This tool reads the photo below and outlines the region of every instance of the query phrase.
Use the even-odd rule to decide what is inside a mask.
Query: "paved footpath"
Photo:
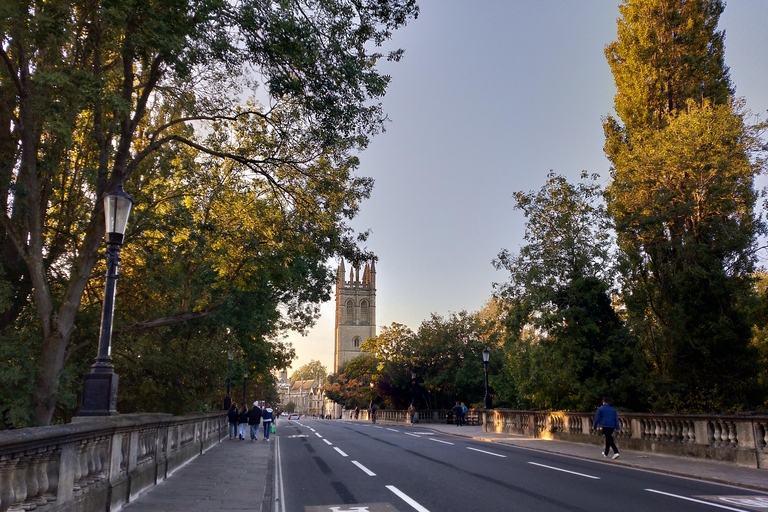
[[[262,511],[267,512],[271,510],[273,456],[275,443],[261,441],[261,430],[258,441],[225,438],[219,443],[178,470],[168,479],[149,489],[137,499],[122,508],[127,512],[159,512],[187,510],[197,512],[217,510],[246,511]]]
[[[231,440],[227,438],[176,472],[172,477],[151,489],[123,509],[127,512],[159,512],[185,510],[198,511],[225,510],[269,512],[272,508],[274,476],[274,442]],[[749,488],[768,493],[768,470],[747,468],[724,463],[622,450],[620,437],[617,442],[621,455],[618,460],[604,459],[599,445],[536,439],[510,434],[483,432],[480,426],[458,426],[443,424],[417,424],[406,428],[429,430],[491,442],[501,443],[585,459],[598,460],[602,462]],[[403,423],[392,423],[402,427]]]

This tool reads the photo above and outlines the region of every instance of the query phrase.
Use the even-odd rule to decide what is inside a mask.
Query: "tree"
[[[327,368],[319,361],[313,359],[313,360],[294,371],[290,378],[292,381],[305,380],[327,379],[328,374]]]
[[[616,81],[615,109],[620,121],[609,116],[605,121],[605,152],[611,162],[611,182],[606,192],[610,213],[615,221],[622,258],[622,291],[631,328],[639,337],[653,373],[653,408],[666,411],[725,412],[749,405],[755,358],[749,346],[750,327],[743,301],[752,293],[750,279],[755,261],[755,240],[766,228],[754,212],[755,201],[754,178],[765,166],[759,152],[765,147],[757,135],[764,125],[749,126],[740,104],[730,98],[733,91],[724,61],[724,34],[715,29],[724,4],[718,0],[699,0],[687,2],[653,2],[629,0],[621,6],[622,18],[618,20],[618,39],[605,49]]]
[[[371,355],[362,355],[344,364],[338,373],[329,375],[328,382],[325,386],[325,397],[344,406],[348,409],[360,408],[365,409],[372,403],[379,403],[377,383],[379,372],[378,368],[379,360]]]
[[[510,281],[498,287],[499,298],[507,304],[504,368],[496,382],[508,388],[501,394],[508,405],[587,411],[592,410],[602,396],[610,395],[627,407],[637,407],[641,401],[636,389],[639,368],[635,363],[635,343],[614,309],[609,295],[614,273],[611,255],[611,232],[597,177],[582,173],[580,182],[573,186],[563,177],[550,172],[546,184],[537,192],[515,193],[516,208],[521,209],[526,217],[525,244],[516,255],[504,249],[494,263],[495,267],[510,272]]]
[[[0,53],[0,196],[4,205],[0,221],[5,285],[15,300],[0,313],[2,335],[11,336],[27,310],[35,311],[37,328],[29,330],[30,352],[38,362],[32,404],[36,424],[50,424],[55,412],[66,364],[81,345],[72,341],[86,289],[92,285],[104,232],[102,198],[119,184],[144,201],[137,204],[137,220],[149,219],[152,208],[176,196],[192,204],[206,196],[198,191],[194,176],[181,184],[173,180],[174,173],[183,169],[219,168],[239,176],[230,196],[235,199],[245,183],[252,184],[248,198],[269,198],[272,226],[231,226],[225,234],[248,233],[249,244],[220,251],[213,266],[219,285],[244,286],[237,280],[242,254],[252,258],[263,243],[275,260],[293,262],[302,243],[308,243],[308,256],[295,265],[311,267],[333,253],[360,260],[353,231],[345,225],[370,191],[371,181],[352,175],[357,163],[351,152],[365,147],[369,137],[381,129],[385,118],[379,102],[390,79],[375,68],[382,54],[372,50],[419,12],[413,0],[302,2],[175,0],[160,5],[148,0],[16,3],[4,7]],[[178,303],[161,318],[139,317],[137,324],[145,327],[181,323],[210,314],[232,295],[224,293],[194,310],[190,301]],[[238,106],[242,92],[262,87],[270,107]],[[287,303],[305,324],[314,314],[311,306],[301,300]],[[200,232],[182,229],[179,247]],[[387,58],[398,61],[403,50],[394,50]],[[247,203],[252,216],[262,203]],[[152,237],[151,224],[138,227]],[[331,272],[314,277],[331,282]],[[206,208],[189,208],[202,215]]]

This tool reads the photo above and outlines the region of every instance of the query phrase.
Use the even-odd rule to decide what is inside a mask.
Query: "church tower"
[[[359,348],[368,338],[376,336],[376,274],[375,265],[373,261],[365,265],[361,280],[359,267],[351,268],[347,280],[343,259],[338,268],[336,291],[335,338],[334,372],[338,373],[340,366],[364,353]]]

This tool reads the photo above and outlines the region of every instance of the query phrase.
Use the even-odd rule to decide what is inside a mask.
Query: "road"
[[[280,421],[276,437],[275,512],[412,511],[427,512],[485,510],[511,511],[582,512],[712,511],[727,510],[737,511],[768,510],[768,494],[727,486],[617,466],[609,461],[584,460],[495,443],[489,443],[444,434],[413,426],[386,426],[361,423],[303,419]]]

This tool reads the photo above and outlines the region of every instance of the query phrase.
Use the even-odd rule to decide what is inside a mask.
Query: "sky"
[[[619,0],[419,0],[420,16],[395,33],[383,52],[402,47],[406,53],[401,63],[382,63],[380,70],[391,76],[391,84],[382,103],[391,121],[360,156],[359,174],[375,178],[373,194],[350,224],[358,231],[372,231],[366,247],[377,255],[377,330],[396,322],[415,330],[434,313],[444,316],[461,311],[478,312],[493,294],[493,283],[506,281],[506,274],[493,268],[492,261],[502,249],[518,251],[523,242],[525,219],[514,207],[513,192],[540,190],[550,169],[575,182],[582,170],[601,175],[603,186],[608,182],[609,164],[603,152],[602,116],[613,114],[614,81],[603,50],[615,38]],[[718,28],[726,31],[725,56],[737,97],[745,98],[748,108],[765,119],[768,106],[768,0],[729,0]],[[318,359],[332,372],[334,349],[334,299],[323,305],[321,318],[306,336],[291,335],[287,339],[297,351],[292,370]]]

